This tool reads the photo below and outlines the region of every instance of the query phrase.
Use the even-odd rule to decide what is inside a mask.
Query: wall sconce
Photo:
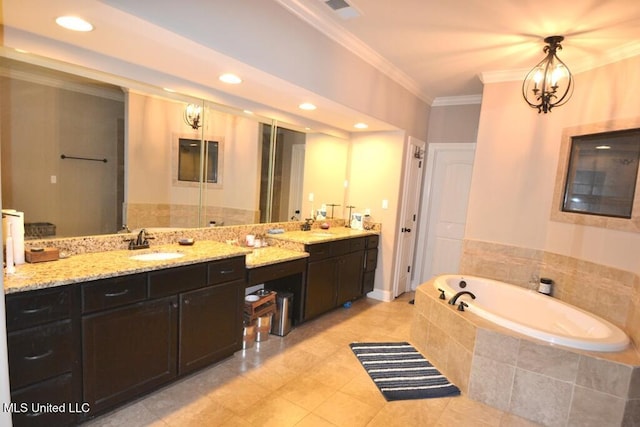
[[[191,127],[196,130],[201,126],[200,122],[201,118],[202,107],[198,105],[194,104],[188,104],[184,112],[184,119],[185,123]]]
[[[542,51],[548,55],[530,71],[525,78],[522,88],[522,93],[525,100],[531,107],[538,109],[538,113],[545,113],[550,112],[553,107],[560,106],[566,103],[573,93],[573,79],[568,67],[556,56],[556,51],[563,49],[560,43],[564,40],[564,36],[549,36],[543,40],[547,44]]]

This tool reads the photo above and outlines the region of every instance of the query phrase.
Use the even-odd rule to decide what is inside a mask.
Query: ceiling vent
[[[352,5],[348,3],[344,0],[324,0],[324,3],[329,7],[339,16],[344,20],[352,19],[360,16],[360,14]]]

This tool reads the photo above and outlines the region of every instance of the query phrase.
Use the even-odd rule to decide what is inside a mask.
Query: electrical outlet
[[[382,209],[388,209],[389,207],[389,203],[387,199],[383,199],[385,200],[382,200]]]

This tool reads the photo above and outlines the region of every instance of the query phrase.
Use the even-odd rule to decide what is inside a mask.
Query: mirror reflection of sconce
[[[185,109],[184,114],[184,119],[185,123],[191,127],[196,130],[201,127],[200,120],[201,122],[201,117],[202,107],[198,105],[194,104],[188,104]]]

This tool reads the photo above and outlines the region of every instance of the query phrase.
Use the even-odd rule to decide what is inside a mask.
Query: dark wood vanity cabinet
[[[84,401],[90,404],[92,412],[98,413],[134,398],[182,375],[229,356],[242,347],[242,311],[244,295],[244,256],[223,260],[165,269],[82,284],[83,313],[82,328]]]
[[[180,341],[178,359],[179,359],[178,372],[184,374],[195,370],[231,355],[242,347],[242,312],[245,284],[244,280],[236,280],[185,293],[180,295],[180,312],[179,333]]]
[[[177,296],[141,302],[84,316],[82,320],[83,332],[83,341],[84,401],[90,404],[92,411],[98,412],[128,400],[169,381],[176,376],[177,311]]]
[[[365,259],[363,279],[362,290],[363,295],[365,295],[369,292],[373,291],[375,279],[375,272],[377,265],[378,254],[379,236],[377,235],[367,236],[365,242]]]
[[[307,273],[307,282],[305,298],[304,319],[308,320],[326,312],[338,306],[362,296],[362,289],[366,238],[356,238],[339,240],[331,242],[307,245],[306,250],[309,254]]]
[[[80,407],[76,407],[74,403],[81,402],[81,377],[79,335],[79,310],[75,309],[78,300],[77,289],[64,287],[31,291],[6,296],[6,316],[9,369],[13,418],[13,426],[62,426],[75,424]],[[54,412],[50,407],[55,406],[60,411]]]

